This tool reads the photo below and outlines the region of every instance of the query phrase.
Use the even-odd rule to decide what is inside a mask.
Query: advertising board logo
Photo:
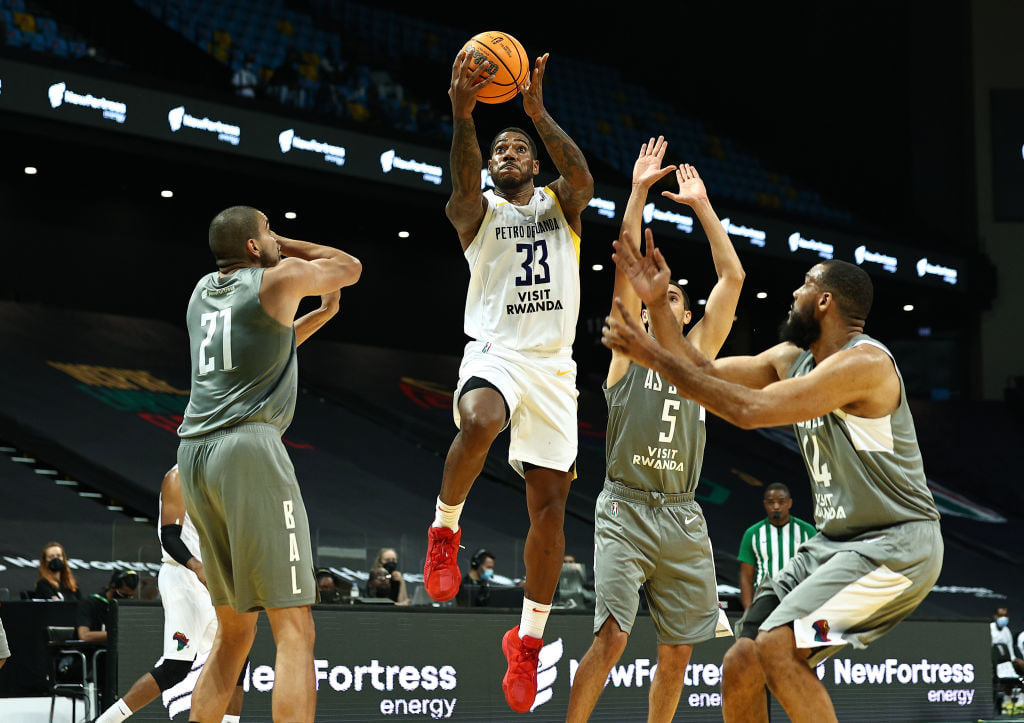
[[[537,679],[537,692],[534,703],[531,707],[531,712],[540,706],[550,701],[553,696],[553,686],[557,678],[557,664],[562,658],[564,654],[563,640],[560,638],[555,641],[542,647],[539,656]]]
[[[918,260],[916,267],[917,273],[919,277],[923,277],[927,275],[934,275],[940,277],[944,281],[952,285],[956,284],[958,280],[958,272],[956,269],[936,264],[931,264],[926,257]]]
[[[588,203],[588,207],[596,208],[598,215],[611,219],[615,217],[616,206],[614,201],[594,196]]]
[[[820,257],[826,259],[832,259],[834,255],[834,246],[831,244],[803,237],[799,232],[794,232],[788,238],[788,243],[791,253],[795,253],[799,250],[806,250],[815,252]]]
[[[400,157],[393,148],[380,154],[380,162],[383,174],[388,174],[395,170],[416,173],[422,175],[423,180],[438,185],[442,182],[443,170],[440,166]]]
[[[747,238],[752,246],[753,245],[763,249],[766,244],[766,232],[762,230],[732,223],[729,217],[720,220],[723,228],[727,234]]]
[[[49,86],[48,95],[51,108],[56,108],[62,106],[64,93],[66,89],[66,84],[62,82]]]
[[[184,106],[177,106],[168,112],[168,120],[170,128],[173,133],[180,132],[184,127],[203,132],[216,133],[218,140],[237,146],[240,141],[241,130],[239,126],[212,119],[208,117],[199,118],[190,114]]]
[[[854,254],[855,260],[858,265],[862,265],[866,262],[880,265],[887,271],[891,273],[896,273],[898,262],[897,258],[881,253],[869,251],[864,244],[855,249]]]
[[[693,221],[692,217],[669,211],[665,211],[657,208],[654,203],[647,203],[643,209],[643,218],[645,223],[649,224],[654,220],[670,223],[676,226],[676,228],[686,233],[692,233],[693,225]]]
[[[313,139],[305,139],[297,135],[293,129],[288,129],[278,134],[278,143],[282,153],[287,153],[293,149],[321,154],[325,162],[340,166],[344,166],[346,154],[346,148]]]
[[[98,97],[90,93],[80,94],[70,90],[65,82],[58,82],[49,86],[47,94],[51,108],[56,109],[68,105],[93,109],[101,111],[102,117],[120,123],[124,123],[127,115],[127,105],[122,102],[104,97]]]

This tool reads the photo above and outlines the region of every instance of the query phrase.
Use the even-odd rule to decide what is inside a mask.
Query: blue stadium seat
[[[11,47],[23,47],[25,43],[23,36],[20,30],[10,25],[6,25],[5,44]]]
[[[58,35],[57,23],[53,19],[45,17],[37,17],[36,20],[37,28],[38,32],[50,39]]]

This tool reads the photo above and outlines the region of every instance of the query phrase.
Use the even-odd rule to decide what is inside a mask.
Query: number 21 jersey
[[[297,360],[294,328],[282,324],[267,313],[259,300],[264,268],[241,268],[224,278],[217,272],[206,275],[198,283],[189,302],[186,317],[191,356],[191,391],[183,422],[177,431],[180,437],[195,437],[244,422],[269,423],[284,432],[293,418],[297,389]]]
[[[574,339],[580,303],[579,261],[580,238],[569,225],[552,189],[536,188],[528,204],[521,206],[513,205],[490,190],[484,192],[487,208],[478,233],[464,252],[471,271],[465,313],[464,333],[476,340],[494,343],[512,350],[549,354],[570,352]]]

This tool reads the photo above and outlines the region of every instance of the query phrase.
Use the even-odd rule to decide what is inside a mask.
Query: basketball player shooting
[[[614,258],[650,311],[655,337],[650,336],[616,299],[621,317],[608,317],[602,340],[606,346],[661,374],[683,394],[729,422],[746,429],[791,424],[811,479],[818,533],[803,544],[782,571],[760,586],[739,625],[739,637],[724,657],[723,712],[726,723],[755,723],[769,720],[763,688],[766,683],[794,722],[821,723],[837,720],[829,695],[813,669],[817,663],[849,643],[861,649],[893,628],[919,605],[940,575],[943,553],[938,512],[928,486],[904,385],[890,350],[863,332],[873,298],[872,282],[862,268],[833,259],[813,266],[793,295],[794,303],[781,331],[782,342],[758,355],[708,360],[679,333],[665,295],[671,272],[649,237],[646,256],[640,256],[630,243],[616,242]]]
[[[470,57],[463,51],[454,62],[450,86],[454,131],[450,158],[453,187],[445,212],[456,230],[471,273],[465,312],[465,333],[473,339],[465,348],[453,412],[459,431],[447,455],[433,522],[429,529],[424,577],[426,590],[436,601],[450,600],[458,593],[461,577],[456,558],[461,536],[459,519],[467,494],[481,471],[492,442],[505,427],[511,425],[509,462],[525,480],[530,525],[525,544],[526,583],[521,623],[506,633],[501,644],[509,665],[502,685],[508,705],[519,713],[530,710],[536,694],[536,674],[543,633],[561,568],[564,545],[564,509],[577,458],[576,367],[571,354],[579,308],[579,266],[580,216],[593,194],[593,180],[581,151],[545,110],[541,88],[549,55],[538,57],[531,76],[522,86],[523,105],[561,176],[547,187],[536,188],[533,181],[540,169],[535,141],[521,128],[505,128],[491,142],[487,167],[496,189],[482,193],[479,173],[483,162],[472,114],[479,92],[492,78],[481,79],[485,63],[472,70]]]

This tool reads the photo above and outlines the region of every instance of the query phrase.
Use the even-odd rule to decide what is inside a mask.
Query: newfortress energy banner
[[[402,610],[375,606],[315,607],[316,641],[317,721],[507,721],[520,718],[506,706],[499,683],[506,669],[499,638],[518,621],[518,614],[473,612],[454,609]],[[865,650],[846,649],[816,668],[843,721],[964,721],[987,717],[992,710],[989,632],[985,622],[910,621]],[[583,614],[555,614],[550,619],[540,660],[537,698],[533,711],[522,718],[533,721],[564,721],[574,674],[592,639],[592,616]],[[648,693],[656,670],[657,645],[651,619],[640,616],[623,656],[613,669],[591,721],[646,721]],[[163,618],[160,606],[129,604],[119,606],[117,691],[120,696],[162,655]],[[723,638],[695,646],[675,719],[689,721],[721,721],[721,660],[732,639]],[[273,680],[274,646],[266,617],[262,617],[245,680],[244,721],[269,721]],[[165,696],[165,707],[155,702],[132,717],[136,720],[187,720],[190,686],[198,676],[198,667],[184,683]],[[788,720],[777,703],[773,703],[772,721]]]

